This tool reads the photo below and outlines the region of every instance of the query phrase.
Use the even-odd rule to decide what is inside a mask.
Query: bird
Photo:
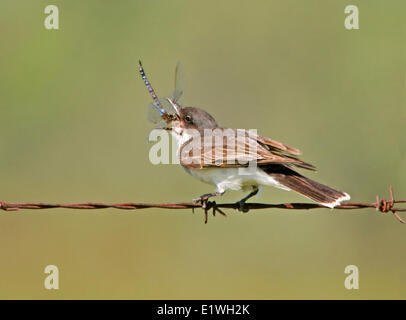
[[[182,106],[169,97],[167,100],[176,112],[170,114],[165,110],[147,78],[140,61],[140,70],[142,78],[154,100],[154,104],[167,125],[163,128],[171,133],[177,144],[177,155],[180,164],[186,172],[196,179],[215,186],[215,191],[202,195],[193,201],[206,205],[210,198],[222,195],[228,190],[242,191],[249,193],[237,203],[240,211],[247,212],[246,201],[258,193],[261,188],[270,186],[288,191],[292,190],[328,208],[334,208],[342,202],[351,199],[349,194],[312,180],[296,171],[298,169],[302,169],[314,171],[315,167],[311,164],[303,161],[299,157],[301,151],[275,140],[257,135],[256,132],[240,129],[224,128],[207,112],[200,108],[189,106]]]

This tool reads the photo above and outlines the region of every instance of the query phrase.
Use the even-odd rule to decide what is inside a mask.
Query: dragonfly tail
[[[165,115],[166,113],[160,101],[147,77],[143,68],[141,61],[139,59],[139,70],[144,83],[153,99],[155,107],[156,107],[159,112],[161,116]]]

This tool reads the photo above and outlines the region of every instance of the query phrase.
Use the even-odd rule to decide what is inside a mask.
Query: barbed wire
[[[208,211],[211,210],[214,217],[217,212],[225,217],[228,216],[220,209],[240,209],[240,203],[226,203],[218,204],[214,201],[209,201],[205,203],[185,202],[159,203],[117,203],[113,204],[89,202],[85,203],[52,204],[46,203],[9,203],[0,201],[0,209],[6,211],[17,211],[21,209],[32,209],[30,210],[63,208],[68,209],[103,209],[110,208],[126,210],[134,210],[151,208],[174,209],[190,209],[203,208],[205,216],[205,223],[207,223],[208,217]],[[395,204],[406,203],[406,200],[395,200],[392,187],[389,188],[391,200],[380,199],[378,195],[375,203],[356,203],[346,202],[333,208],[346,210],[357,209],[373,208],[383,213],[391,213],[401,224],[406,222],[399,216],[397,212],[405,212],[406,208],[394,208]],[[315,203],[288,203],[276,204],[254,203],[245,203],[245,207],[250,210],[265,209],[281,209],[304,210],[327,208],[325,206]]]

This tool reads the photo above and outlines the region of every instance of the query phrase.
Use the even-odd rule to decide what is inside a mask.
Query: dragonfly
[[[139,63],[139,70],[144,83],[153,99],[153,102],[149,104],[147,111],[147,119],[158,126],[155,128],[163,128],[167,124],[178,117],[175,109],[169,102],[166,98],[170,98],[175,104],[180,104],[183,96],[184,84],[184,76],[182,64],[181,62],[178,62],[175,69],[175,89],[171,96],[160,99],[157,95],[146,75],[140,60]]]

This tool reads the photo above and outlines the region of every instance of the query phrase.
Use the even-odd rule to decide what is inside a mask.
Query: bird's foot
[[[226,214],[221,210],[217,207],[217,205],[215,201],[210,201],[208,200],[209,198],[217,195],[217,193],[208,193],[210,194],[205,194],[196,199],[193,199],[193,202],[197,203],[201,203],[201,206],[204,211],[205,215],[205,224],[207,224],[208,218],[208,210],[213,209],[212,213],[214,217],[216,213],[217,212],[226,217]]]
[[[245,197],[239,201],[235,203],[239,206],[238,207],[237,209],[242,212],[247,212],[249,211],[249,207],[246,205],[246,201],[258,193],[259,190],[257,186],[253,186],[253,191]]]
[[[206,193],[208,194],[204,194],[198,198],[191,200],[196,203],[201,203],[203,209],[207,208],[209,202],[208,199],[217,195],[216,193]]]
[[[241,212],[244,212],[245,213],[249,211],[249,207],[247,206],[245,201],[241,200],[235,203],[239,206],[238,207],[237,210]]]

